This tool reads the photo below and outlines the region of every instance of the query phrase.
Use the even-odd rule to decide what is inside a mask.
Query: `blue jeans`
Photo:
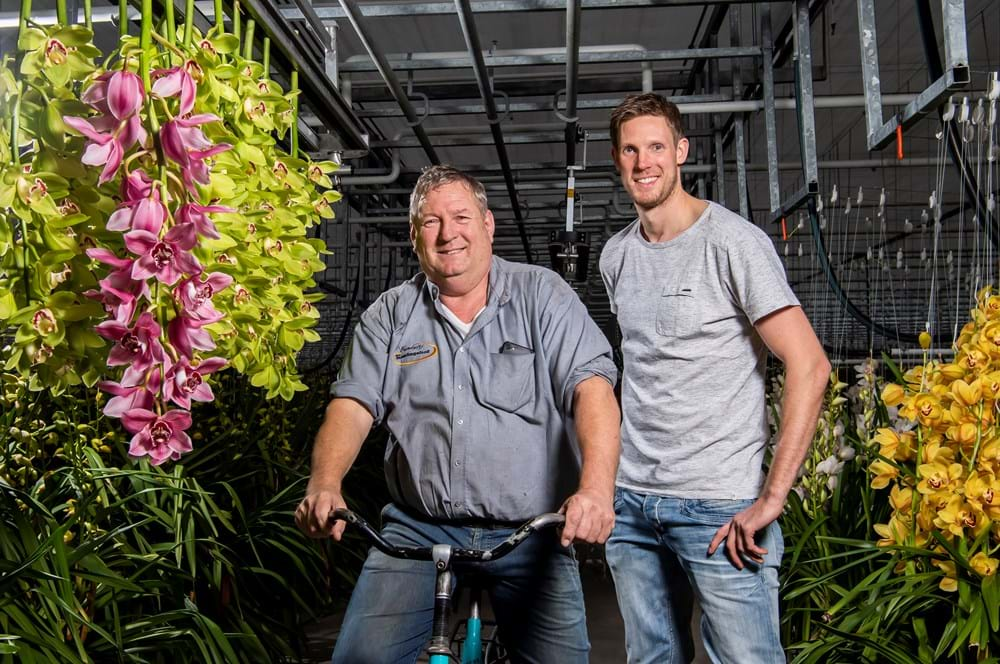
[[[724,543],[710,558],[706,551],[718,528],[752,504],[753,500],[698,500],[646,495],[618,487],[615,493],[616,524],[606,547],[606,555],[615,583],[619,604],[625,623],[628,664],[688,664],[695,653],[690,632],[692,597],[696,597],[702,610],[701,631],[707,654],[714,663],[771,664],[786,662],[779,636],[778,571],[783,551],[782,531],[776,522],[757,535],[756,542],[768,551],[762,566],[749,562],[742,571],[735,568],[726,556]]]
[[[460,583],[472,580],[489,595],[498,626],[500,638],[515,662],[546,664],[587,664],[589,650],[583,597],[578,567],[572,549],[561,547],[555,529],[535,533],[508,555],[493,562],[455,564],[454,571]],[[371,549],[351,597],[333,655],[333,664],[412,664],[424,650],[431,635],[436,574],[432,562],[399,560]],[[424,522],[390,504],[383,511],[383,537],[396,546],[426,546],[444,544],[470,549],[488,549],[500,543],[514,531],[508,528],[481,528]]]

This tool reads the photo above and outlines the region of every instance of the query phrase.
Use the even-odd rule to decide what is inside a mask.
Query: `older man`
[[[812,439],[830,365],[786,278],[770,240],[763,231],[721,206],[689,195],[682,187],[680,168],[689,153],[678,108],[657,94],[630,95],[611,115],[612,155],[637,211],[637,219],[606,242],[599,264],[623,335],[622,456],[615,498],[616,526],[606,548],[626,626],[626,647],[630,664],[665,664],[691,661],[692,647],[689,625],[692,589],[703,611],[702,629],[706,650],[713,662],[768,664],[785,661],[779,637],[778,573],[783,545],[777,519]],[[765,371],[768,348],[785,364],[785,393],[778,444],[766,478],[762,468],[769,433],[765,416]]]
[[[573,540],[605,542],[613,525],[612,495],[619,448],[619,412],[613,393],[616,372],[608,344],[573,291],[553,272],[492,257],[494,223],[482,184],[451,167],[432,167],[420,177],[410,200],[410,235],[423,272],[384,294],[362,315],[315,442],[311,480],[295,518],[309,536],[340,538],[345,524],[328,524],[329,510],[344,506],[340,485],[373,424],[383,423],[390,433],[385,468],[392,501],[383,512],[383,535],[397,545],[418,546],[446,543],[465,548],[486,548],[509,536],[513,527],[539,513],[561,509],[567,515],[563,533],[537,536],[502,560],[481,565],[503,640],[517,662],[586,663],[589,648],[578,571],[570,545]],[[371,551],[351,598],[333,662],[413,662],[430,635],[435,579],[432,563],[399,560]]]

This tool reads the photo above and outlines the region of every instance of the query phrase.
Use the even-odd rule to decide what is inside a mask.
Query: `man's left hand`
[[[561,544],[565,547],[576,541],[600,544],[607,540],[614,525],[613,499],[609,496],[604,496],[596,491],[581,489],[566,500],[560,510],[566,517],[562,531]]]
[[[733,566],[742,571],[745,565],[744,559],[752,561],[757,564],[763,564],[763,557],[769,551],[757,545],[754,538],[757,532],[762,531],[781,515],[782,505],[773,506],[758,499],[750,507],[734,516],[729,522],[717,531],[710,544],[707,552],[709,556],[713,556],[721,543],[726,540],[726,554]]]

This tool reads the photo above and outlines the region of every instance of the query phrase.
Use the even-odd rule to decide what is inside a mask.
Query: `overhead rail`
[[[404,113],[428,158],[434,164],[440,164],[440,159],[421,125],[415,109],[406,94],[386,58],[377,47],[371,33],[354,0],[339,0],[345,13],[369,55],[370,63],[380,74]]]
[[[710,58],[748,58],[759,57],[762,52],[759,46],[652,50],[631,48],[621,49],[617,45],[579,47],[579,64],[595,64],[667,61]],[[398,53],[385,55],[385,64],[396,71],[410,71],[444,69],[465,69],[471,67],[476,58],[474,54],[453,52],[428,52],[424,53]],[[537,48],[533,49],[500,49],[488,52],[479,51],[479,57],[492,68],[553,65],[566,65],[568,60],[566,50],[562,48]],[[380,71],[379,65],[364,56],[351,56],[340,64],[340,72],[355,73]]]
[[[526,260],[529,264],[534,262],[527,235],[524,220],[517,197],[517,189],[515,185],[492,89],[492,84],[489,78],[471,6],[470,0],[455,0],[459,21],[469,52],[482,99],[504,177],[508,193],[514,213]],[[340,0],[342,4],[351,0]]]
[[[439,15],[450,15],[454,13],[454,4],[446,2],[419,2],[415,3],[367,3],[361,8],[365,17],[395,17]],[[761,0],[581,0],[582,9],[628,9],[700,6],[707,4],[758,4]],[[477,14],[494,13],[553,11],[564,11],[566,6],[565,0],[473,0],[471,4],[471,11]],[[321,19],[337,19],[347,17],[343,10],[334,6],[314,6],[314,10]],[[302,18],[294,8],[286,8],[284,12],[287,18],[293,20]],[[200,4],[211,6],[211,2],[200,2]],[[765,2],[777,2],[780,0],[762,0]]]

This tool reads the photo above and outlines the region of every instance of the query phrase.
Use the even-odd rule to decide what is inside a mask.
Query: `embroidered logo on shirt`
[[[394,355],[394,360],[397,365],[402,366],[412,365],[430,358],[436,356],[438,352],[438,348],[435,344],[428,342],[418,342],[420,343],[411,344],[400,347]]]

